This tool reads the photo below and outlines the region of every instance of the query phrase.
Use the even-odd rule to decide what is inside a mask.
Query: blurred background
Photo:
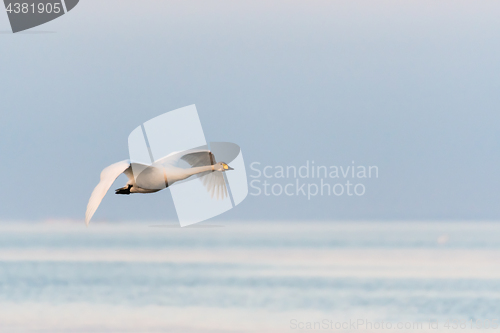
[[[289,321],[366,319],[392,321],[492,320],[498,312],[500,293],[498,262],[500,257],[498,192],[499,104],[499,3],[495,1],[265,1],[175,1],[85,0],[66,15],[28,31],[12,34],[6,12],[0,10],[0,110],[0,140],[2,187],[0,194],[0,331],[5,332],[155,332],[276,332],[293,330]],[[240,144],[250,176],[250,163],[300,167],[308,161],[327,166],[377,165],[380,177],[364,181],[366,192],[363,196],[250,196],[235,209],[195,227],[180,230],[169,191],[148,195],[106,196],[89,228],[84,228],[83,217],[87,202],[103,168],[128,157],[127,137],[140,124],[160,114],[195,103],[208,141],[228,141]],[[112,189],[121,187],[127,179],[122,175]],[[290,180],[272,180],[285,185]]]
[[[82,219],[86,203],[102,168],[128,157],[127,137],[140,124],[160,114],[195,103],[208,141],[229,141],[241,145],[247,165],[256,160],[264,165],[303,165],[308,160],[320,165],[378,165],[379,179],[370,183],[363,198],[319,197],[306,204],[300,197],[250,197],[238,209],[219,218],[228,220],[243,219],[497,219],[500,215],[497,188],[499,100],[498,28],[497,14],[500,5],[495,1],[404,1],[267,1],[264,5],[247,1],[98,1],[86,0],[72,11],[56,20],[20,34],[11,34],[6,13],[0,13],[2,93],[0,148],[4,159],[0,171],[4,176],[0,200],[1,220]],[[167,190],[153,196],[107,197],[96,214],[96,220],[176,219],[176,214]]]

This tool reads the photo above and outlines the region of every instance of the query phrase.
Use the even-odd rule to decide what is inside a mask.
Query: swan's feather
[[[130,160],[125,160],[120,162],[113,164],[107,167],[101,172],[99,184],[95,188],[92,193],[88,203],[85,218],[85,223],[88,225],[91,219],[101,202],[103,198],[111,186],[118,176],[126,171],[130,166]],[[130,178],[129,174],[126,175]]]
[[[213,165],[216,163],[215,158],[215,156],[208,150],[200,150],[196,151],[190,151],[185,154],[179,158],[181,159],[188,163],[191,167],[196,167]]]

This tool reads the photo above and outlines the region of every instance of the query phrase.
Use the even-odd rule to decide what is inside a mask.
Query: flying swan
[[[163,158],[156,161],[151,165],[147,165],[126,160],[111,165],[107,167],[101,172],[100,181],[93,191],[89,200],[85,216],[85,222],[87,226],[105,195],[115,180],[123,173],[127,176],[129,180],[125,186],[115,190],[115,194],[148,193],[152,193],[157,192],[175,183],[186,179],[192,176],[196,176],[200,179],[212,198],[223,199],[228,196],[225,181],[222,172],[233,169],[223,162],[215,163],[215,157],[210,150],[192,150],[184,152],[175,152],[170,154]],[[182,165],[188,166],[184,169]]]

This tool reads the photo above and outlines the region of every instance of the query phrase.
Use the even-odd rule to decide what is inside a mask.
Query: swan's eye
[[[223,165],[223,166],[226,171],[228,169],[228,165],[226,164]]]

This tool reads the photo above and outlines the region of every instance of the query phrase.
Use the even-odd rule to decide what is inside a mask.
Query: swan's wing
[[[223,199],[228,196],[227,189],[224,177],[222,172],[215,171],[209,171],[197,174],[197,178],[198,176],[210,194],[212,198]],[[197,150],[199,151],[190,152],[183,155],[180,159],[185,161],[192,167],[196,167],[214,165],[216,162],[215,157],[211,151],[207,150]]]
[[[216,171],[213,172],[209,171],[209,172],[200,173],[198,176],[207,190],[210,194],[212,198],[216,197],[218,201],[220,199],[224,200],[228,195],[227,189],[224,177],[222,172]]]
[[[95,188],[92,193],[88,203],[86,212],[85,217],[85,223],[88,225],[91,219],[101,202],[103,198],[117,177],[130,167],[130,160],[126,160],[111,165],[107,167],[101,172],[99,184]]]
[[[183,156],[183,152],[180,152],[176,151],[171,153],[166,156],[159,159],[154,162],[154,164],[159,165],[163,165],[165,166],[170,165],[174,166],[178,163],[179,159]]]
[[[215,158],[215,156],[208,150],[197,150],[199,151],[189,152],[180,157],[180,159],[185,161],[186,162],[192,167],[196,167],[213,165],[216,163]]]
[[[154,162],[155,165],[173,166],[178,167],[180,161],[183,160],[193,167],[212,165],[216,163],[214,155],[208,150],[201,150],[196,150],[176,151],[171,153],[166,156],[159,159]]]

